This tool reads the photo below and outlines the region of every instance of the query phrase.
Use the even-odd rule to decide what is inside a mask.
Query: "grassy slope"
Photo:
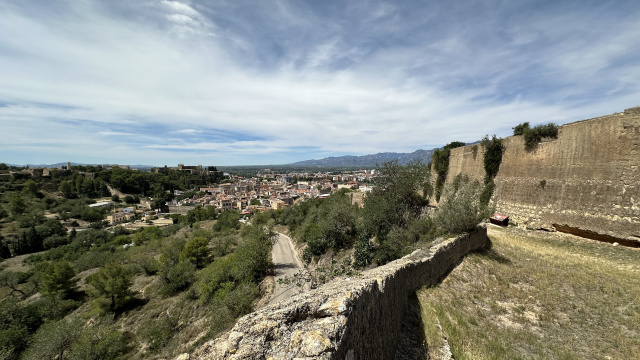
[[[489,227],[489,236],[493,245],[491,250],[469,255],[439,286],[418,291],[431,359],[438,359],[446,339],[456,360],[467,359],[640,359],[640,251],[578,238],[570,235],[555,233],[544,233]]]

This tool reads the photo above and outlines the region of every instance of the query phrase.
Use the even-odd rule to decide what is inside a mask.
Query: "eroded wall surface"
[[[422,286],[435,284],[468,253],[484,246],[487,240],[486,227],[482,224],[472,235],[466,234],[452,239],[442,240],[428,250],[420,250],[401,259],[363,273],[359,276],[349,279],[337,279],[311,292],[298,295],[286,301],[270,306],[241,318],[229,333],[209,343],[191,357],[198,359],[363,359],[372,360],[393,358],[396,342],[410,294]]]
[[[522,136],[513,136],[504,139],[505,150],[499,172],[495,180],[496,186],[493,199],[496,203],[498,212],[511,216],[513,222],[535,228],[551,228],[553,224],[564,225],[631,240],[640,240],[640,107],[626,110],[622,113],[567,124],[560,127],[558,139],[542,142],[534,150],[526,151]],[[484,177],[483,150],[481,144],[452,149],[447,182],[458,174],[463,173],[481,181]]]

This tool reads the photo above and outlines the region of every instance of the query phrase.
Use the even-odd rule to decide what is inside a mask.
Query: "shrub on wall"
[[[449,165],[449,160],[450,150],[454,148],[460,147],[465,145],[465,143],[457,141],[455,141],[448,144],[442,149],[436,149],[432,155],[432,167],[437,174],[436,184],[435,189],[435,193],[436,201],[440,201],[439,200],[441,196],[442,190],[446,177]]]
[[[529,122],[524,122],[512,128],[513,130],[513,135],[519,136],[520,135],[524,135],[525,131],[530,130],[530,126]]]
[[[554,139],[558,137],[558,126],[553,123],[544,124],[540,125],[530,128],[529,123],[525,122],[513,128],[514,132],[514,135],[522,135],[525,141],[525,145],[528,150],[535,148],[544,138],[554,138]]]
[[[488,135],[482,139],[481,143],[485,150],[483,159],[485,172],[485,183],[489,182],[497,175],[501,162],[503,153],[505,149],[501,139],[497,138],[495,134],[490,139]]]

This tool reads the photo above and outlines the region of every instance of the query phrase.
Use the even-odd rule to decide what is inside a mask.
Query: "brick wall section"
[[[474,233],[439,241],[429,250],[420,250],[401,259],[363,273],[361,276],[350,279],[337,279],[311,292],[298,295],[286,301],[273,305],[241,318],[230,332],[200,348],[191,358],[200,359],[326,359],[372,360],[393,358],[396,342],[407,305],[409,295],[422,286],[436,284],[468,253],[485,246],[487,239],[485,226],[479,226]]]
[[[496,186],[494,197],[498,212],[510,215],[513,222],[535,228],[549,228],[554,224],[564,225],[606,234],[620,238],[640,240],[640,108],[632,108],[620,113],[563,125],[559,129],[559,139],[542,142],[534,151],[526,151],[522,136],[513,136],[504,139],[505,151],[500,169],[495,180]],[[482,145],[478,145],[474,156],[473,145],[452,149],[447,182],[461,172],[481,181],[484,177]],[[543,179],[547,185],[542,189],[540,183]]]

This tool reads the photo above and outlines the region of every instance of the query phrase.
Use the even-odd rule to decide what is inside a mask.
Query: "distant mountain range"
[[[404,165],[416,159],[426,164],[430,162],[434,149],[429,150],[419,150],[409,153],[386,152],[359,156],[348,156],[329,157],[321,159],[316,159],[300,161],[288,164],[280,165],[283,166],[310,167],[374,167],[386,162],[397,160],[399,164]],[[62,166],[67,166],[66,162],[62,163],[48,164],[26,164],[30,167],[35,168],[58,168]],[[149,165],[130,165],[130,169],[148,169],[154,167]],[[90,165],[97,166],[98,164],[84,164],[71,162],[71,166],[82,165]],[[17,166],[22,167],[23,165],[6,164],[10,166]],[[104,166],[109,164],[100,164]]]
[[[411,153],[402,153],[388,152],[358,156],[349,156],[329,157],[322,159],[305,160],[288,164],[292,166],[307,166],[330,167],[336,166],[349,167],[372,167],[390,161],[397,160],[399,164],[404,165],[416,159],[425,163],[426,164],[430,162],[434,149],[430,150],[418,150]]]

